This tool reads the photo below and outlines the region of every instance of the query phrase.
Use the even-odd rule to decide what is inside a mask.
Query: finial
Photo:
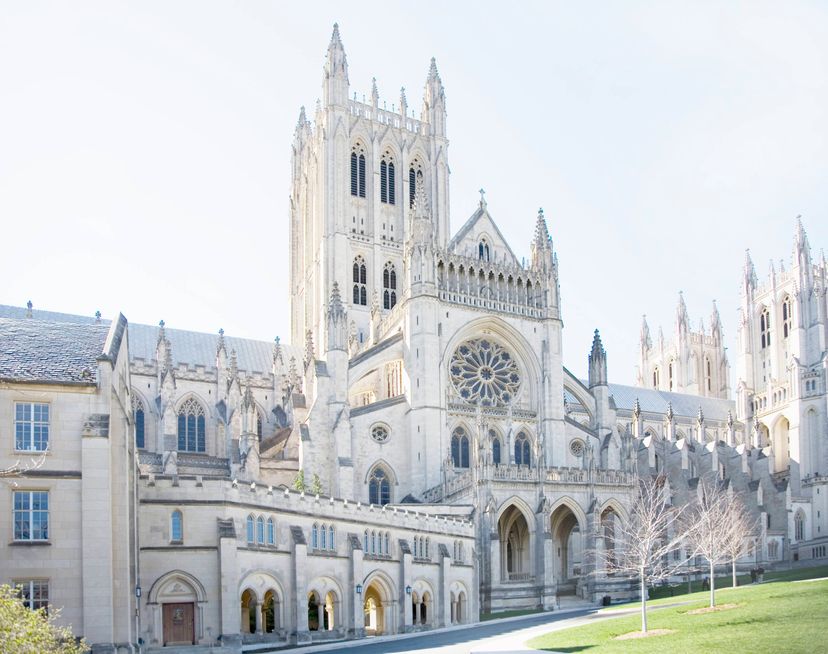
[[[483,188],[479,189],[480,197],[480,208],[486,208],[487,204],[485,198],[485,191]]]
[[[33,317],[32,311],[33,305],[32,301],[30,300],[28,301],[27,302],[27,310],[26,317],[29,318]]]
[[[97,323],[101,323],[101,317],[102,315],[100,310],[96,310],[95,314],[96,322]]]
[[[378,106],[379,97],[377,85],[375,76],[372,80],[372,90],[371,95],[372,99],[372,103],[375,108]]]
[[[165,322],[163,319],[159,321],[159,327],[163,329],[165,326]]]
[[[280,337],[278,336],[275,337],[275,342],[277,346],[280,345]]]
[[[673,409],[672,404],[671,402],[668,402],[668,407],[666,416],[668,420],[668,421],[672,422],[674,417],[674,413]]]

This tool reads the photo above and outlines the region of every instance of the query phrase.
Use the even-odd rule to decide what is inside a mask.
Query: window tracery
[[[453,432],[451,442],[451,451],[452,463],[455,468],[469,468],[469,437],[463,427],[457,427]]]
[[[205,439],[206,425],[204,409],[198,401],[190,396],[178,409],[178,451],[205,452]]]
[[[354,305],[367,306],[367,269],[364,258],[360,255],[354,258],[353,269],[353,295],[352,300]]]
[[[452,357],[449,369],[452,382],[461,398],[470,403],[478,403],[484,406],[502,406],[510,404],[517,394],[521,383],[521,376],[517,365],[513,357],[505,348],[486,338],[469,340],[459,346]]]
[[[366,160],[364,147],[360,144],[355,144],[352,149],[350,160],[351,195],[357,197],[366,198]]]
[[[383,425],[374,425],[371,430],[371,436],[374,441],[378,443],[383,443],[387,441],[389,437],[389,431],[387,427]]]
[[[397,279],[395,265],[390,261],[385,264],[383,272],[383,305],[384,309],[391,309],[396,305],[397,299]]]
[[[380,190],[381,202],[386,204],[395,205],[395,166],[393,157],[390,151],[386,151],[382,157],[380,165]]]
[[[370,504],[383,505],[390,503],[390,483],[388,474],[381,466],[377,466],[372,472],[369,478],[369,500]]]

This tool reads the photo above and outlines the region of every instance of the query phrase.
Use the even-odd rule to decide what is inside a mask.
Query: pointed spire
[[[296,130],[297,132],[301,132],[304,128],[304,127],[307,122],[306,112],[303,104],[300,108],[300,112],[299,117],[297,121]]]
[[[445,93],[436,64],[436,60],[432,57],[425,88],[423,106],[421,116],[421,120],[431,125],[432,134],[443,136],[445,135]]]
[[[165,326],[165,322],[163,319],[159,321],[159,328],[157,340],[157,343],[159,343],[166,340]]]
[[[428,78],[429,81],[435,80],[441,82],[439,74],[436,63],[436,58],[432,56],[430,63]]]
[[[297,369],[296,358],[293,356],[291,356],[289,364],[288,378],[288,382],[290,386],[293,391],[300,391],[300,380]]]
[[[677,328],[681,331],[687,331],[689,327],[689,320],[686,305],[683,296],[683,292],[679,290],[679,302],[677,307],[676,320]]]
[[[668,421],[672,422],[674,418],[674,413],[673,409],[672,404],[671,402],[668,402],[668,406],[666,416],[668,420]]]
[[[372,90],[371,92],[372,104],[374,108],[378,107],[379,100],[379,96],[377,84],[375,76],[372,79]]]
[[[327,105],[333,104],[346,105],[348,98],[348,71],[347,60],[337,24],[335,23],[328,48],[324,70],[325,82],[324,86],[325,96],[325,101]]]
[[[638,396],[637,398],[636,396],[633,408],[633,416],[637,419],[638,419],[641,413],[641,409]]]
[[[606,385],[607,381],[607,372],[606,353],[602,344],[598,328],[595,329],[591,352],[588,357],[589,374],[588,375],[589,387],[591,388],[597,385]]]
[[[532,267],[548,272],[553,269],[552,250],[552,244],[544,214],[543,209],[539,208],[536,220],[535,231],[533,241],[531,247],[531,257]]]
[[[221,327],[218,332],[219,336],[216,351],[218,355],[222,350],[226,350],[225,346],[224,331]]]
[[[745,249],[745,261],[743,269],[743,278],[744,290],[753,290],[757,287],[758,280],[753,262],[750,255],[750,249]]]
[[[642,317],[642,324],[640,334],[640,345],[643,350],[649,350],[652,346],[652,342],[649,328],[645,313]]]
[[[704,423],[704,416],[701,405],[699,405],[699,407],[697,417],[697,421],[700,426]]]
[[[794,244],[793,263],[794,266],[798,265],[802,268],[808,269],[809,274],[811,261],[810,254],[810,247],[807,236],[801,221],[801,216],[797,216],[797,221]]]
[[[307,365],[315,360],[315,351],[313,338],[313,334],[311,330],[307,330],[306,334],[305,353],[305,359],[304,363]]]
[[[274,343],[272,356],[273,358],[273,362],[276,363],[284,364],[283,358],[282,349],[279,336],[276,336]]]
[[[405,91],[405,87],[401,87],[400,92],[400,114],[404,117],[406,116],[407,112],[408,105]]]
[[[230,353],[230,380],[234,379],[238,377],[238,369],[237,354],[234,348]]]

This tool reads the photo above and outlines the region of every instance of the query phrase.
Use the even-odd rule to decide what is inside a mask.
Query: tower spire
[[[324,100],[326,105],[338,105],[343,106],[347,103],[349,83],[347,59],[337,23],[335,23],[328,48],[324,70]]]
[[[603,347],[598,329],[595,329],[591,352],[588,358],[589,370],[588,378],[590,388],[599,385],[607,385],[607,370],[606,353]]]
[[[537,216],[534,236],[531,248],[531,257],[532,267],[547,272],[551,271],[553,266],[552,255],[552,244],[544,214],[543,209],[539,208]]]
[[[683,292],[679,290],[679,302],[677,307],[676,322],[678,331],[689,331],[689,320],[686,305],[683,296]]]
[[[640,334],[640,342],[642,350],[647,350],[651,349],[652,345],[649,327],[647,322],[646,315],[643,315],[642,320],[642,324]]]
[[[747,293],[749,291],[755,290],[758,282],[754,264],[750,255],[750,249],[745,249],[745,261],[743,269],[743,292]]]
[[[422,113],[421,120],[430,124],[433,135],[445,136],[445,92],[436,64],[436,59],[432,57],[425,87]]]

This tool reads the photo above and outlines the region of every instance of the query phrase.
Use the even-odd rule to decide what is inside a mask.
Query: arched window
[[[501,461],[501,443],[500,438],[495,435],[492,441],[492,453],[493,463],[496,465],[500,465]]]
[[[409,169],[409,207],[413,209],[415,202],[417,185],[423,183],[423,179],[422,166],[418,159],[415,159],[412,163]]]
[[[132,394],[131,402],[132,402],[134,425],[134,430],[135,444],[137,448],[142,449],[145,447],[145,409],[143,401],[136,394]]]
[[[359,255],[354,259],[353,268],[353,295],[352,299],[354,305],[367,306],[367,268],[363,257]]]
[[[246,536],[248,544],[253,544],[255,541],[255,522],[252,514],[247,516],[246,523]]]
[[[395,266],[392,262],[387,262],[384,267],[383,274],[383,303],[384,309],[392,309],[395,305],[397,301],[397,282]]]
[[[319,545],[318,538],[318,526],[315,522],[312,527],[311,534],[311,549],[317,549]]]
[[[171,533],[170,540],[174,542],[183,542],[183,517],[181,511],[176,510],[171,513]]]
[[[518,465],[531,465],[530,444],[529,439],[524,432],[520,432],[515,439],[515,463]]]
[[[267,522],[267,545],[275,545],[275,527],[274,523],[273,518],[269,518]]]
[[[366,163],[364,149],[359,143],[352,148],[350,162],[351,184],[351,195],[357,197],[366,198]]]
[[[205,452],[205,435],[206,427],[204,409],[194,398],[189,398],[180,407],[178,413],[178,451]]]
[[[395,204],[395,165],[391,153],[387,150],[382,158],[380,165],[380,188],[381,202],[393,205]]]
[[[425,558],[429,558],[430,556],[430,538],[426,537],[425,542]]]
[[[327,549],[327,527],[323,524],[320,529],[319,542],[319,548],[323,550]]]
[[[256,520],[256,542],[259,544],[264,544],[265,535],[264,524],[264,520],[262,516],[259,516]]]
[[[462,427],[457,427],[452,434],[451,445],[451,455],[454,468],[469,468],[469,439],[465,431]]]
[[[384,505],[390,503],[390,487],[389,476],[381,466],[377,466],[372,472],[369,481],[369,501],[371,504]]]
[[[263,433],[263,421],[261,413],[257,411],[256,414],[256,431],[258,440],[261,441]]]
[[[770,346],[770,315],[768,309],[764,308],[760,315],[760,336],[761,348],[764,349]]]
[[[385,532],[384,537],[384,554],[386,555],[390,555],[390,537],[388,532]]]
[[[668,390],[673,392],[674,386],[674,364],[672,360],[668,364]]]
[[[712,392],[712,367],[709,358],[705,357],[704,361],[705,379],[705,384],[708,392]]]
[[[490,261],[490,246],[485,238],[479,242],[478,247],[478,256],[480,260],[485,261]]]
[[[332,524],[328,529],[328,546],[330,550],[335,550],[335,536],[334,527]]]
[[[658,367],[656,367],[653,372],[653,388],[658,390],[659,386],[660,376]]]
[[[369,533],[366,529],[364,532],[363,549],[364,553],[367,554],[369,553]]]
[[[804,530],[805,524],[805,518],[804,513],[800,510],[798,510],[795,515],[794,522],[795,520],[795,540],[798,542],[805,540]]]
[[[783,302],[782,307],[783,329],[783,338],[788,338],[792,328],[792,306],[790,297],[787,295]]]

